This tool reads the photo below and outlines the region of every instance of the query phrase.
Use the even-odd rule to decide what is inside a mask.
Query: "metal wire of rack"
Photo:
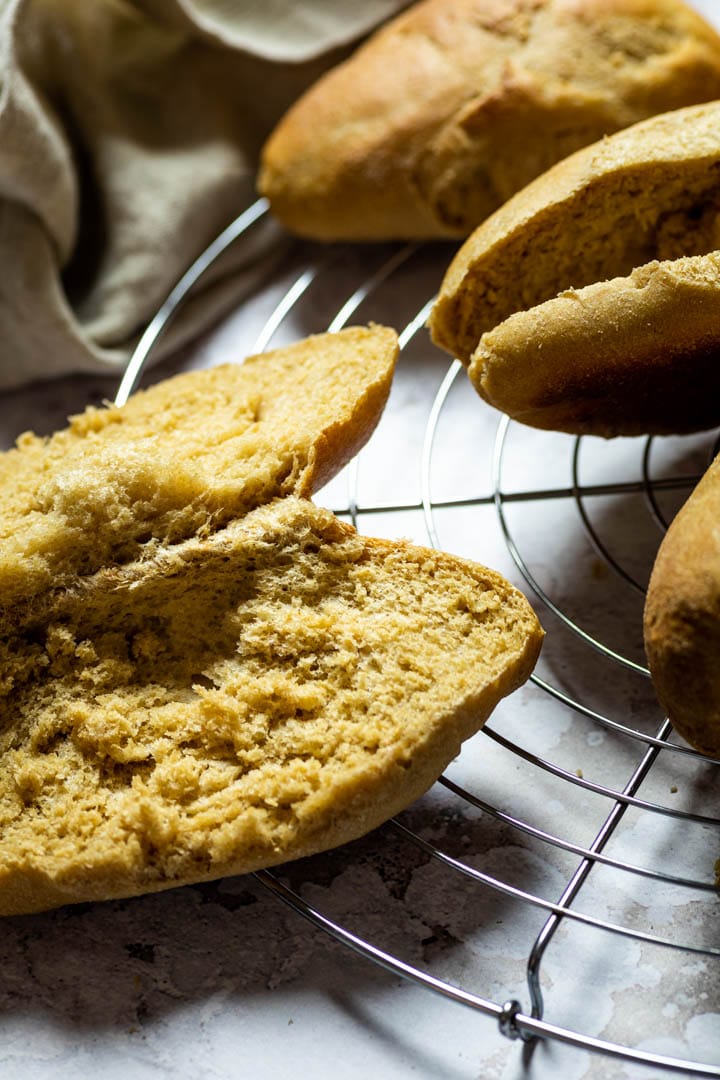
[[[572,1000],[587,994],[588,970],[602,957],[599,983],[608,996],[624,996],[626,973],[614,942],[630,943],[645,970],[681,973],[672,985],[653,983],[640,1013],[672,1016],[676,1000],[693,982],[683,971],[686,957],[698,959],[710,1001],[717,986],[720,950],[710,937],[718,913],[712,854],[720,821],[712,803],[718,765],[674,739],[669,722],[658,715],[638,640],[639,612],[653,552],[676,507],[689,492],[716,446],[706,439],[601,442],[533,432],[484,413],[488,458],[469,492],[454,489],[453,454],[478,452],[472,428],[481,409],[455,361],[443,375],[436,354],[428,361],[424,330],[433,295],[427,289],[448,253],[410,244],[368,251],[304,248],[251,351],[261,351],[277,338],[304,330],[339,329],[354,319],[383,321],[388,291],[391,310],[405,310],[400,332],[402,377],[416,415],[423,414],[412,394],[418,378],[435,387],[422,434],[407,454],[418,473],[416,497],[391,498],[374,486],[385,451],[363,452],[329,491],[330,507],[367,532],[379,523],[402,533],[411,515],[420,515],[429,544],[459,546],[462,552],[488,564],[500,549],[485,544],[487,515],[491,513],[507,559],[537,608],[548,632],[543,658],[524,693],[525,711],[540,709],[571,744],[552,758],[511,721],[494,719],[474,740],[469,766],[455,763],[436,785],[437,796],[451,800],[450,820],[493,828],[506,850],[531,843],[538,863],[553,863],[556,892],[496,873],[479,858],[464,857],[459,842],[436,842],[426,827],[414,828],[410,811],[378,832],[414,849],[445,879],[451,903],[455,890],[477,890],[481,906],[506,898],[517,925],[508,932],[525,936],[527,1010],[515,986],[504,994],[474,989],[410,961],[302,896],[303,872],[312,875],[312,859],[288,874],[282,869],[254,875],[266,890],[351,950],[399,976],[495,1020],[504,1036],[522,1041],[528,1056],[537,1040],[555,1040],[600,1055],[689,1075],[720,1077],[720,1064],[654,1051],[645,1045],[654,1032],[636,1027],[613,1038],[575,1024]],[[122,404],[143,376],[147,360],[186,296],[226,247],[241,240],[269,212],[260,199],[223,233],[188,271],[141,339],[115,398]],[[608,746],[613,760],[596,765],[601,779],[590,780],[571,761],[578,748]],[[523,773],[523,787],[492,783],[476,762],[487,755],[497,773]],[[578,572],[566,549],[568,528],[581,548],[578,560],[589,575],[591,587],[578,586]],[[665,903],[681,915],[657,929],[650,918]],[[640,457],[634,476],[618,472],[615,447],[620,444],[624,466]],[[643,505],[642,544],[632,521]],[[398,490],[408,490],[403,465],[398,464]],[[447,442],[444,464],[438,465],[438,444]],[[684,803],[667,799],[682,787]],[[566,471],[556,482],[553,461]],[[388,425],[408,406],[405,397]],[[478,927],[478,949],[483,950],[483,926]]]

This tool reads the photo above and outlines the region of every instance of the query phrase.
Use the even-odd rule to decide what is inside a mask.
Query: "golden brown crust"
[[[720,557],[720,456],[713,463],[671,524],[657,554],[647,593],[644,618],[645,645],[649,667],[658,698],[677,731],[695,748],[712,757],[720,758]]]
[[[644,262],[681,255],[701,254],[717,247],[713,220],[703,232],[704,221],[696,214],[705,206],[713,210],[720,195],[718,164],[720,157],[720,103],[716,102],[654,117],[581,150],[536,179],[488,219],[465,241],[448,268],[430,320],[434,342],[467,364],[482,335],[515,312],[536,306],[566,289],[579,290],[589,284],[621,276]],[[675,223],[680,237],[674,240],[671,229]],[[673,251],[673,242],[686,248]],[[672,218],[685,213],[687,221]]]
[[[482,398],[512,418],[540,429],[604,436],[683,433],[711,428],[720,422],[720,254],[645,265],[626,278],[597,283],[578,291],[570,290],[530,310],[513,315],[483,336],[469,366],[469,377]]]
[[[252,870],[326,849],[361,835],[399,811],[428,787],[500,700],[530,676],[543,634],[525,598],[499,575],[467,561],[404,543],[368,540],[306,500],[284,498],[255,511],[205,540],[196,539],[157,553],[153,560],[103,571],[62,594],[3,646],[4,683],[0,697],[0,914],[17,914],[71,902],[131,895]]]
[[[685,432],[712,426],[720,421],[716,352],[720,342],[720,258],[720,103],[716,102],[654,117],[578,152],[532,183],[498,211],[467,240],[449,267],[430,320],[433,340],[469,365],[470,378],[481,396],[511,416],[538,427],[602,435]]]
[[[360,240],[464,236],[506,199],[554,163],[583,145],[653,114],[720,97],[720,38],[697,14],[677,0],[435,0],[423,0],[382,29],[348,61],[323,77],[289,112],[270,137],[263,151],[258,187],[290,230],[322,240]]]

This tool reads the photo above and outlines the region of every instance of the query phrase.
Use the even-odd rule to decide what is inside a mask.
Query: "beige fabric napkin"
[[[339,60],[361,35],[405,5],[401,0],[303,0],[134,0],[0,0],[0,388],[71,372],[110,372],[122,369],[138,337],[185,269],[210,241],[252,201],[254,171],[261,142],[290,102],[326,68]],[[168,333],[158,357],[199,331],[256,281],[258,265],[277,235],[266,224],[252,242],[239,245],[209,275]]]

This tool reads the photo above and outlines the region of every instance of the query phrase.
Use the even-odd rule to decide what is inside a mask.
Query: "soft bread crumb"
[[[368,540],[306,500],[288,497],[256,510],[205,539],[194,538],[121,568],[107,568],[52,597],[6,640],[0,668],[5,674],[0,729],[0,911],[13,914],[80,900],[127,895],[248,870],[309,854],[360,835],[395,813],[425,790],[502,697],[529,677],[543,634],[525,598],[499,575],[465,561],[403,543]]]
[[[386,403],[398,350],[397,336],[392,329],[375,326],[310,337],[294,345],[249,358],[243,363],[178,376],[137,394],[123,407],[92,408],[72,419],[68,428],[45,440],[26,433],[14,449],[0,456],[0,589],[4,613],[16,602],[104,566],[153,556],[158,544],[175,544],[197,533],[209,533],[255,506],[283,494],[310,495],[344,465],[370,435]]]

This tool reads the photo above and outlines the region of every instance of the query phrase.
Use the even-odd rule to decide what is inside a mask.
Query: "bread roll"
[[[27,433],[15,449],[0,455],[0,623],[14,603],[110,564],[148,556],[157,543],[175,543],[199,532],[206,533],[259,504],[283,494],[309,495],[336,473],[369,437],[386,403],[398,350],[397,336],[392,329],[375,326],[316,336],[243,362],[178,376],[137,394],[124,407],[90,408],[72,419],[68,428],[46,440]]]
[[[470,378],[482,397],[512,417],[536,427],[603,436],[686,432],[716,425],[720,419],[720,257],[720,101],[657,116],[577,152],[526,187],[472,234],[450,265],[430,319],[434,342],[468,364]]]
[[[371,240],[465,236],[505,200],[554,163],[580,147],[653,114],[720,97],[720,39],[698,14],[677,0],[423,0],[376,33],[350,60],[328,73],[295,104],[268,139],[260,161],[259,190],[268,197],[274,214],[293,232],[321,240]]]
[[[359,836],[405,806],[428,787],[501,698],[529,677],[543,634],[527,600],[498,574],[462,560],[400,542],[368,540],[305,498],[366,440],[384,405],[398,348],[395,332],[376,327],[322,336],[234,365],[176,377],[135,396],[123,408],[91,409],[47,441],[29,435],[0,459],[3,536],[0,565],[0,914],[28,913],[67,903],[127,896],[251,870],[316,852]]]
[[[677,731],[695,748],[712,757],[720,758],[720,576],[720,457],[717,457],[672,522],[659,548],[647,592],[644,616],[645,645],[649,668],[658,697]]]
[[[528,678],[543,636],[527,601],[499,575],[463,560],[408,544],[366,539],[309,501],[286,497],[249,513],[211,536],[157,549],[150,558],[75,581],[2,641],[0,665],[0,915],[29,912],[67,903],[126,896],[248,871],[304,856],[350,840],[375,827],[414,800],[433,782],[502,697]]]

